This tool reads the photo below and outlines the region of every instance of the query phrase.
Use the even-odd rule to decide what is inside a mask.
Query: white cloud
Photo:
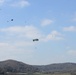
[[[0,5],[5,5],[15,7],[25,7],[30,5],[29,1],[25,0],[0,0]]]
[[[76,12],[74,12],[73,16],[72,14],[72,19],[71,20],[72,22],[76,22]]]
[[[31,41],[32,42],[26,41],[18,41],[20,42],[16,42],[15,45],[16,46],[22,47],[33,46],[35,44]]]
[[[16,35],[29,38],[33,38],[31,39],[39,37],[38,38],[42,37],[41,36],[40,31],[35,27],[31,25],[32,26],[25,25],[27,26],[15,26],[6,28],[0,29],[1,32],[9,33],[9,35],[13,35],[18,34]]]
[[[76,56],[76,50],[70,50],[69,49],[68,54]]]
[[[76,27],[74,26],[70,26],[68,27],[64,27],[63,30],[66,31],[76,31]]]
[[[17,3],[17,1],[11,4],[11,6],[16,7],[22,7],[29,6],[31,4],[26,0],[22,0],[18,1]]]
[[[64,39],[62,34],[61,34],[58,32],[54,30],[55,31],[53,31],[49,34],[43,39],[41,39],[45,41],[54,40],[63,40]]]
[[[2,51],[8,50],[13,51],[11,50],[16,50],[16,47],[8,43],[2,42],[0,42],[0,50],[4,50]]]
[[[8,43],[0,43],[0,47],[7,46],[8,46]]]
[[[6,28],[0,29],[0,31],[6,33],[6,35],[10,37],[11,36],[17,37],[22,39],[25,38],[28,40],[31,39],[31,40],[35,38],[38,38],[42,41],[57,40],[62,40],[63,39],[63,35],[59,33],[60,32],[53,30],[55,31],[53,31],[49,34],[45,35],[44,33],[40,33],[42,32],[37,28],[31,25],[30,26],[28,25],[24,26],[15,26]],[[28,45],[32,45],[32,43],[29,43],[29,40],[27,44],[27,40],[25,43],[21,42],[25,45],[28,46]],[[20,42],[20,41],[19,40],[19,42]]]
[[[55,31],[52,31],[51,34],[50,33],[47,37],[47,40],[61,40],[62,39],[61,35],[62,36],[59,32]]]
[[[69,45],[68,47],[67,45],[66,49],[70,49]]]
[[[22,53],[22,52],[26,52],[26,54],[32,53],[34,51],[31,49],[28,50],[28,49],[26,49],[26,47],[23,47],[23,43],[21,43],[22,45],[18,44],[19,42],[17,42],[17,44],[15,44],[16,42],[14,42],[14,45],[12,44],[12,42],[9,43],[7,42],[6,44],[5,42],[0,42],[0,52],[4,53],[5,52],[6,53],[7,52],[8,53],[12,52],[12,53]],[[25,45],[26,46],[26,45]],[[23,47],[23,48],[22,48]]]
[[[28,48],[28,50],[26,47],[22,47],[24,48],[14,45],[13,46],[11,41],[11,43],[0,42],[0,58],[1,60],[12,59],[17,59],[18,60],[19,59],[20,60],[24,58],[25,55],[25,59],[30,58],[31,58],[33,54],[35,51],[31,48],[32,49]],[[15,45],[15,42],[14,43]]]
[[[0,0],[0,5],[4,5],[2,4],[6,1],[4,0]]]
[[[73,18],[72,21],[76,22],[76,18]]]
[[[43,20],[42,20],[41,24],[42,26],[46,26],[52,24],[53,22],[54,21],[49,19],[45,19]]]

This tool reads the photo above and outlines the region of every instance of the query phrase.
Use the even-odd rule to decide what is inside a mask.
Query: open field
[[[69,73],[60,73],[48,74],[44,74],[40,73],[42,74],[32,74],[35,75],[72,75]]]
[[[18,74],[13,73],[9,74],[6,75],[73,75],[69,73],[59,73],[49,74],[37,73],[32,73],[34,74],[30,73],[26,74],[27,73],[20,74],[22,73]]]

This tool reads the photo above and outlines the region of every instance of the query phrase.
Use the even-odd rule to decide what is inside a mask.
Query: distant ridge
[[[37,68],[31,65],[25,64],[25,63],[14,60],[4,60],[6,61],[1,61],[0,64],[0,68],[5,72],[9,72],[20,73],[24,73],[33,72],[37,72],[39,70]]]
[[[61,73],[64,72],[62,73],[67,72],[71,72],[69,73],[74,72],[76,72],[76,63],[59,63],[47,65],[37,66],[39,65],[32,65],[26,64],[22,62],[14,60],[7,60],[3,61],[0,61],[0,73],[5,73],[9,72],[14,73],[33,73],[37,72],[46,73],[52,73],[57,72]]]
[[[64,72],[62,73],[67,72],[76,72],[76,63],[55,63],[57,64],[53,64],[41,66],[38,67],[41,72],[49,73],[58,72],[62,72],[60,73]]]

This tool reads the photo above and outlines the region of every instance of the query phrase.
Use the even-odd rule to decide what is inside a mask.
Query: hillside
[[[39,72],[48,73],[60,72],[61,73],[68,72],[72,73],[70,72],[76,72],[76,63],[61,63],[57,64],[53,64],[42,66],[37,66],[37,68],[41,71]]]
[[[2,69],[2,71],[6,72],[10,72],[19,73],[17,72],[22,73],[35,72],[39,71],[38,70],[37,68],[31,65],[25,64],[25,63],[13,60],[7,60],[5,61],[1,61],[0,64],[0,69]]]
[[[0,64],[0,73],[12,72],[13,73],[33,73],[37,72],[46,73],[56,73],[54,72],[58,73],[56,72],[63,73],[70,72],[71,73],[76,72],[76,63],[65,63],[53,64],[40,66],[35,65],[37,66],[31,65],[25,64],[25,63],[13,60],[8,60],[4,61],[1,61]]]

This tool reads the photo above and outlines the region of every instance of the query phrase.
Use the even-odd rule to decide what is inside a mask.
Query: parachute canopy
[[[39,41],[39,39],[33,39],[33,43],[35,41]]]
[[[13,19],[10,20],[13,21]]]

